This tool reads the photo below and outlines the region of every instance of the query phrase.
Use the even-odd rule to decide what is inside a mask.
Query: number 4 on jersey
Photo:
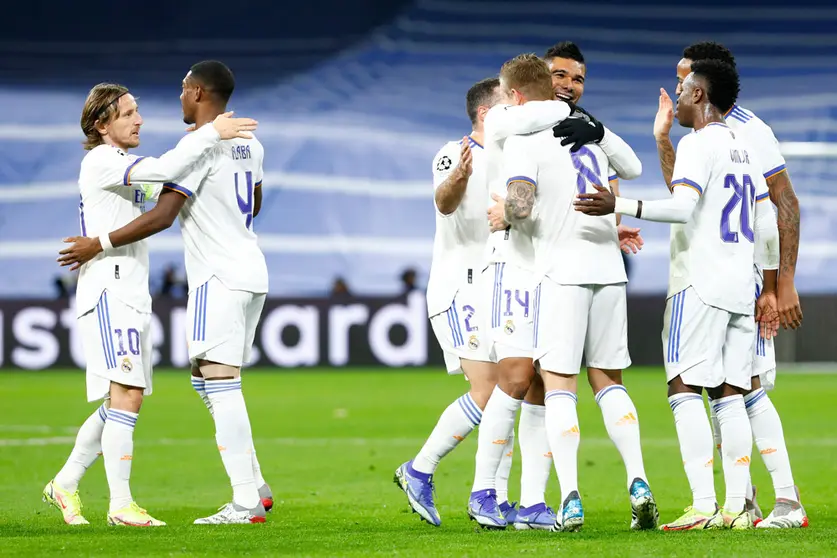
[[[253,196],[253,184],[252,171],[245,171],[246,184],[245,187],[246,198],[243,199],[239,191],[239,173],[235,173],[235,189],[237,198],[238,206],[242,214],[246,216],[246,228],[250,229],[252,224],[253,216],[254,199]]]

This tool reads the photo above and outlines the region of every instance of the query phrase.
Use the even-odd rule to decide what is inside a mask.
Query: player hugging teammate
[[[585,353],[589,381],[610,436],[625,462],[633,529],[655,529],[659,515],[643,466],[638,414],[622,382],[622,370],[630,365],[627,344],[626,276],[619,250],[636,252],[643,245],[637,230],[620,225],[620,214],[673,224],[671,276],[662,339],[672,409],[694,502],[682,517],[659,528],[666,530],[806,527],[806,517],[793,482],[779,418],[766,393],[776,377],[771,341],[779,326],[798,328],[802,316],[793,282],[798,242],[799,209],[777,143],[766,125],[736,103],[740,83],[731,53],[713,42],[689,46],[678,68],[678,120],[695,131],[681,141],[676,162],[668,135],[674,115],[664,91],[654,129],[670,199],[642,201],[619,197],[618,178],[637,178],[642,168],[628,145],[577,105],[584,87],[586,64],[577,46],[559,42],[544,58],[524,54],[505,63],[498,79],[477,83],[467,94],[467,108],[474,128],[470,136],[444,146],[433,161],[437,227],[428,293],[429,316],[450,373],[464,373],[471,390],[446,409],[419,455],[397,469],[395,478],[413,510],[434,526],[442,523],[434,501],[433,475],[440,460],[479,424],[480,428],[474,483],[468,506],[469,516],[483,527],[578,531],[585,521],[576,472],[580,432],[576,410],[578,372]],[[773,477],[777,502],[773,512],[763,522],[748,472],[753,437]],[[713,436],[701,393],[708,392],[715,438],[722,459],[727,491],[723,508],[717,506],[712,475]],[[508,480],[518,410],[522,468],[520,509],[508,502]],[[544,494],[553,461],[562,493],[558,512],[547,505]],[[780,207],[778,226],[768,196]]]

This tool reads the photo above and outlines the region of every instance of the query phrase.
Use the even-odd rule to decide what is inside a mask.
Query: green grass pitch
[[[194,518],[209,514],[230,499],[230,488],[214,443],[212,420],[190,386],[188,372],[161,371],[155,376],[155,393],[146,402],[137,425],[132,487],[137,502],[169,525],[158,529],[115,528],[106,526],[107,491],[101,459],[95,463],[80,486],[85,515],[93,525],[72,528],[63,524],[58,513],[41,502],[41,490],[64,463],[77,428],[95,407],[85,402],[84,377],[80,372],[0,372],[0,555],[40,556],[56,554],[101,556],[214,555],[377,556],[503,556],[507,555],[624,556],[837,556],[837,485],[835,481],[837,380],[831,374],[780,374],[777,390],[771,395],[782,416],[796,479],[811,522],[809,529],[792,531],[666,533],[629,531],[630,511],[620,457],[607,438],[597,406],[587,388],[581,391],[579,405],[581,433],[580,485],[586,513],[586,527],[578,534],[539,532],[483,532],[467,519],[466,506],[472,478],[476,438],[474,434],[442,462],[436,477],[442,527],[433,529],[408,512],[407,500],[392,482],[393,469],[414,455],[446,405],[467,389],[462,377],[447,377],[443,372],[350,370],[285,372],[245,371],[244,388],[260,461],[277,501],[265,525],[211,527],[190,525]],[[661,370],[632,368],[625,381],[639,411],[647,471],[664,520],[673,520],[690,501]],[[765,514],[772,508],[772,485],[756,451],[752,469]],[[519,494],[519,460],[512,471],[511,498]],[[548,497],[551,505],[558,505],[557,481],[552,478]],[[723,500],[723,482],[716,465],[716,491]]]

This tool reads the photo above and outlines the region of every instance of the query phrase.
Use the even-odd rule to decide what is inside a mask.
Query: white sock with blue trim
[[[547,485],[553,466],[553,460],[547,435],[545,422],[546,410],[545,406],[531,404],[524,402],[521,409],[518,433],[521,458],[521,497],[520,502],[521,508],[533,506],[540,503],[545,503],[545,494]]]
[[[626,467],[627,483],[629,489],[634,479],[639,478],[647,482],[646,474],[643,460],[637,411],[624,385],[611,385],[599,391],[596,395],[595,399],[600,408],[607,432],[620,454]]]
[[[433,474],[442,458],[452,450],[474,430],[481,422],[482,412],[469,394],[465,394],[449,405],[442,414],[427,440],[413,461],[412,466],[416,471],[427,474]]]
[[[675,420],[675,425],[686,475],[693,494],[693,506],[695,510],[711,515],[715,513],[716,505],[713,471],[714,456],[712,432],[702,396],[696,393],[678,393],[668,398]]]
[[[104,402],[100,407],[89,416],[78,432],[74,447],[66,463],[55,477],[55,483],[69,492],[75,492],[80,481],[89,467],[96,461],[102,450],[102,435],[107,415]]]
[[[499,386],[495,387],[483,412],[478,435],[478,445],[475,461],[475,477],[472,492],[476,492],[488,489],[497,489],[496,482],[504,455],[513,449],[513,436],[515,421],[522,402],[507,395]],[[501,496],[498,489],[498,502],[506,501],[508,490],[506,482],[505,494]],[[511,438],[512,446],[508,445]]]
[[[573,491],[578,491],[578,451],[580,440],[580,430],[578,425],[577,406],[577,397],[574,393],[563,390],[553,390],[546,393],[545,402],[546,412],[545,417],[547,434],[561,491],[562,504]]]
[[[783,498],[796,501],[797,497],[781,420],[777,411],[764,389],[760,388],[747,395],[744,399],[755,443],[772,478],[776,498]]]
[[[509,479],[513,462],[515,439],[514,428],[512,430],[503,451],[503,454],[498,467],[495,479],[495,486],[498,504],[507,503],[509,499],[508,492]]]
[[[114,512],[127,506],[133,501],[129,485],[133,455],[133,435],[138,416],[136,413],[110,408],[107,412],[107,417],[103,429],[101,443],[106,475],[110,491],[110,512]]]
[[[733,395],[715,400],[711,403],[718,419],[722,435],[723,468],[726,488],[725,510],[731,513],[736,514],[744,510],[747,485],[749,481],[749,473],[753,440],[750,422],[742,395]]]
[[[241,378],[206,380],[205,391],[212,406],[216,429],[216,441],[233,490],[233,502],[247,509],[257,508],[260,501],[253,468],[252,455],[253,444],[251,427],[241,387]]]
[[[211,416],[214,416],[212,405],[205,388],[206,382],[204,378],[192,376],[191,379],[191,383],[193,388],[201,398],[210,413]],[[258,461],[255,448],[253,446],[251,455],[254,478],[258,487],[262,487],[266,482],[262,475],[260,464]]]

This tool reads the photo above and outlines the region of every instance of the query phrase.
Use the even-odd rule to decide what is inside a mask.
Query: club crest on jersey
[[[446,155],[443,155],[438,161],[436,165],[436,171],[444,171],[450,169],[452,162],[450,158]]]
[[[128,357],[125,357],[122,362],[121,366],[121,370],[125,373],[129,373],[132,371],[133,367],[132,363]]]
[[[509,335],[513,334],[515,330],[515,326],[514,325],[513,320],[507,320],[504,327],[504,332],[508,335]]]
[[[471,335],[469,339],[468,345],[471,350],[476,350],[478,349],[480,345],[478,337],[475,335]]]

